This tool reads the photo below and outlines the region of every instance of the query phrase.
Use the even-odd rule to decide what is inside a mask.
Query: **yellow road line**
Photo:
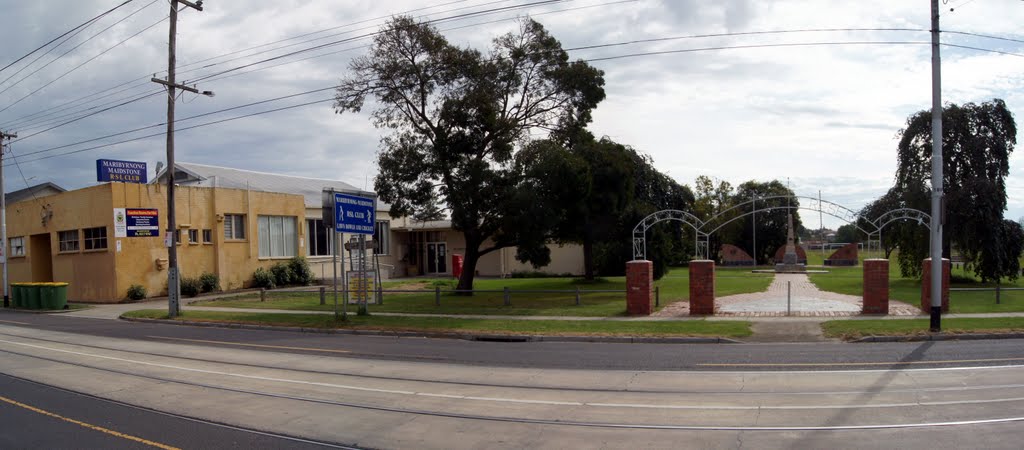
[[[706,363],[698,364],[699,366],[716,367],[805,367],[836,366],[868,366],[891,365],[933,364],[971,363],[984,362],[999,362],[1024,361],[1024,358],[995,358],[991,359],[976,359],[954,360],[918,361],[909,361],[905,362],[901,361],[889,362],[858,362],[836,363]]]
[[[17,324],[24,325],[28,325],[28,323],[15,321],[4,320],[0,320],[0,322]]]
[[[87,428],[96,431],[120,438],[133,441],[166,450],[181,450],[176,447],[167,445],[126,434],[66,417],[1,396],[0,401],[44,415],[55,418]]]
[[[146,337],[157,339],[176,340],[181,341],[201,343],[207,343],[233,345],[251,347],[278,349],[293,350],[315,351],[320,352],[343,353],[351,353],[351,351],[343,350],[328,349],[286,346],[282,346],[258,344],[241,343],[237,342],[206,340],[169,337],[157,336],[148,336]]]

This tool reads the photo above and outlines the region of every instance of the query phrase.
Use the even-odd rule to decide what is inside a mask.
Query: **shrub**
[[[280,262],[275,264],[271,268],[271,272],[273,276],[275,284],[278,286],[285,286],[293,283],[294,274],[291,268],[287,263]]]
[[[302,285],[308,285],[312,283],[314,278],[313,272],[310,268],[308,263],[305,258],[301,256],[293,257],[289,262],[288,265],[292,273],[292,283]]]
[[[134,301],[145,299],[147,295],[146,289],[143,285],[132,284],[128,289],[127,294],[127,298]]]
[[[212,273],[206,272],[199,277],[201,292],[211,292],[219,290],[219,279],[217,275]]]
[[[201,287],[201,282],[199,278],[191,277],[182,277],[180,281],[180,289],[182,294],[191,297],[195,297],[200,293]]]
[[[276,287],[274,275],[269,271],[261,267],[253,273],[253,286],[259,288],[272,289]]]

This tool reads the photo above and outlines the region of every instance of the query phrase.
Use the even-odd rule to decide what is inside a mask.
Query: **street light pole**
[[[756,234],[756,205],[757,195],[755,194],[753,198],[752,209],[752,242],[753,240],[752,256],[754,260],[754,266],[757,267]]]
[[[943,172],[943,141],[941,91],[941,64],[940,51],[939,0],[931,0],[932,96],[932,135],[931,216],[931,246],[930,250],[931,260],[930,274],[931,294],[930,331],[935,332],[941,331],[941,322],[942,278],[944,267],[942,256],[942,203],[944,187]]]

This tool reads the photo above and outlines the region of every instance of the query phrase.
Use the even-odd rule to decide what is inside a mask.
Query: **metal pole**
[[[941,92],[941,72],[939,10],[939,0],[931,0],[932,80],[932,132],[931,219],[931,300],[930,331],[935,332],[941,331],[941,318],[942,278],[944,266],[942,258],[942,201],[944,188],[943,183],[943,138]]]
[[[825,255],[825,249],[824,245],[825,241],[825,237],[823,224],[822,205],[821,196],[821,192],[819,189],[819,201],[818,205],[819,209],[819,236],[821,249],[821,253],[824,261]]]
[[[787,280],[787,316],[791,316],[791,282]]]
[[[336,232],[335,239],[335,244],[336,252],[340,253],[341,280],[342,284],[342,319],[347,321],[347,305],[349,301],[349,289],[347,277],[345,271],[345,253],[340,250],[339,242],[344,242],[344,234],[340,232],[340,240],[339,237],[339,233]]]
[[[508,287],[504,287],[503,289],[504,293],[504,304],[505,306],[509,306],[511,302],[510,295],[510,291]]]
[[[753,208],[752,217],[753,249],[752,256],[754,260],[754,264],[755,268],[758,264],[758,261],[756,247],[756,204],[757,196],[755,195],[753,199],[752,208]]]
[[[1000,304],[1001,303],[1000,294],[1000,280],[997,280],[996,289],[996,304]]]
[[[6,308],[10,307],[8,269],[8,258],[9,260],[7,241],[6,208],[6,194],[4,186],[3,169],[3,155],[4,151],[3,142],[4,140],[17,137],[17,134],[10,134],[0,131],[0,253],[3,265],[3,307]]]
[[[579,286],[576,286],[575,289],[575,305],[578,306],[580,305],[580,290]]]
[[[439,307],[440,305],[440,301],[441,295],[439,286],[435,286],[435,306]]]
[[[332,255],[333,277],[333,289],[334,311],[336,321],[338,317],[338,257],[337,232],[334,226],[330,227],[332,235]]]

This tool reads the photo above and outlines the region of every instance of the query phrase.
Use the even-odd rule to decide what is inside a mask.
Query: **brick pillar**
[[[865,259],[863,265],[863,291],[862,314],[888,314],[889,306],[889,261],[886,259]]]
[[[923,260],[923,270],[921,304],[921,310],[926,313],[930,313],[931,309],[931,258],[927,258]],[[941,312],[948,312],[949,306],[949,294],[950,272],[951,265],[949,259],[943,257],[942,262],[943,265],[942,276]]]
[[[689,275],[690,315],[714,315],[715,282],[714,278],[715,270],[715,263],[711,260],[694,260],[689,262]]]
[[[653,262],[645,260],[635,260],[627,262],[626,267],[626,275],[627,291],[626,295],[627,305],[627,314],[631,316],[644,315],[650,315],[653,311]]]

